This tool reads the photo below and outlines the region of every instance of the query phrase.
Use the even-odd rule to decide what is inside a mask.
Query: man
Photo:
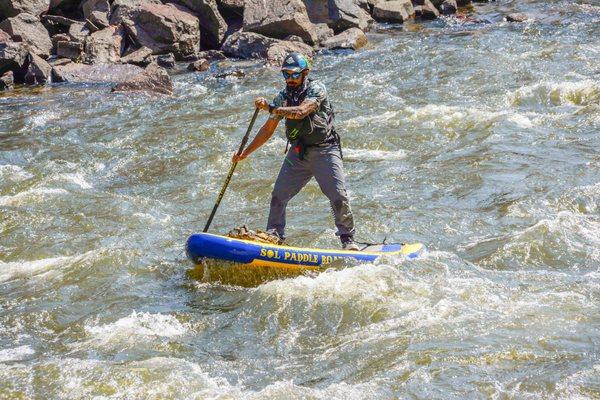
[[[255,106],[271,114],[254,139],[240,155],[233,155],[234,162],[243,160],[269,140],[277,127],[280,120],[285,118],[286,136],[291,147],[285,158],[276,181],[272,196],[267,226],[267,231],[275,233],[283,240],[285,236],[285,214],[287,204],[308,182],[314,176],[322,191],[329,199],[333,212],[338,235],[342,243],[342,247],[347,250],[360,250],[353,238],[355,231],[353,217],[346,191],[340,140],[333,126],[334,115],[324,84],[307,78],[310,67],[309,60],[304,55],[294,52],[287,55],[283,63],[281,70],[286,82],[286,88],[277,95],[271,104],[264,98],[260,97],[255,100]]]

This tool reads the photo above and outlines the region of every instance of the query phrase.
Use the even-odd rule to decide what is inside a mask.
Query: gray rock
[[[136,18],[140,11],[143,5],[148,4],[156,4],[158,5],[163,4],[158,0],[115,0],[112,2],[110,22],[113,25],[117,25],[121,23],[125,20],[132,20]]]
[[[321,43],[334,36],[334,31],[325,23],[317,23],[319,24],[314,24],[314,26],[317,36],[317,43],[321,44]]]
[[[198,53],[198,60],[205,59],[209,61],[224,60],[227,58],[223,52],[224,51],[216,50],[206,50],[208,51],[203,51]]]
[[[105,13],[107,17],[110,11],[110,5],[108,0],[87,0],[82,3],[81,7],[83,12],[84,18],[87,19],[94,11]]]
[[[108,14],[105,13],[100,11],[92,11],[86,21],[86,23],[90,24],[98,30],[99,30],[103,29],[111,25],[110,24],[108,18]]]
[[[365,46],[368,42],[367,38],[364,32],[358,28],[351,28],[323,42],[321,45],[326,48],[331,49],[348,49],[357,50]]]
[[[52,36],[58,33],[62,33],[66,32],[71,25],[78,22],[75,20],[60,16],[54,15],[42,15],[41,20],[43,24],[51,35]]]
[[[0,41],[0,74],[10,71],[16,71],[18,76],[23,76],[24,74],[24,69],[27,63],[27,56],[28,52],[22,44],[9,41]],[[23,71],[22,74],[18,71]]]
[[[506,20],[509,22],[524,22],[528,20],[528,16],[522,13],[511,13],[506,16]]]
[[[140,5],[136,13],[132,14],[132,19],[124,19],[122,23],[128,34],[138,46],[151,48],[154,54],[173,53],[178,61],[195,55],[199,51],[200,41],[200,31],[198,19],[188,10],[181,6],[169,3],[164,5],[158,4],[145,3]]]
[[[215,75],[216,78],[221,79],[226,79],[231,78],[238,79],[246,76],[245,71],[238,69],[235,70],[226,72]]]
[[[74,63],[53,67],[53,81],[58,82],[85,83],[116,83],[123,82],[135,76],[144,70],[140,67],[129,64],[99,64],[93,65]]]
[[[48,63],[53,67],[65,65],[72,63],[72,60],[71,60],[67,58],[54,58],[56,59],[52,59],[48,60]]]
[[[225,8],[228,9],[236,11],[243,11],[243,9],[245,5],[245,0],[220,0],[220,5]]]
[[[257,33],[238,31],[227,38],[221,49],[227,56],[245,59],[262,58],[266,58],[268,49],[274,44],[278,42],[278,40],[261,35]]]
[[[303,0],[306,7],[310,20],[314,23],[325,23],[337,33],[350,28],[355,27],[359,28],[364,31],[369,29],[374,21],[369,12],[368,2],[356,0]]]
[[[25,46],[36,54],[44,58],[48,57],[53,47],[48,31],[36,17],[30,14],[22,13],[15,17],[9,18],[0,23],[0,28],[11,36],[12,40],[16,41],[23,42]]]
[[[113,26],[112,26],[99,31],[95,32],[86,38],[84,47],[85,51],[85,56],[86,62],[94,64],[101,63],[115,63],[120,59],[122,40],[122,31]]]
[[[201,29],[201,39],[202,45],[206,48],[219,48],[224,41],[228,26],[225,20],[221,15],[218,9],[216,0],[175,0],[180,3],[197,14]]]
[[[155,63],[151,63],[143,72],[124,82],[120,83],[113,87],[112,92],[136,92],[140,91],[171,95],[173,94],[173,85],[170,77],[166,70]]]
[[[190,71],[200,72],[208,70],[210,66],[209,61],[205,59],[201,59],[196,61],[189,64],[187,68]]]
[[[309,57],[313,56],[314,52],[313,48],[305,43],[299,42],[282,41],[278,41],[270,46],[267,51],[267,64],[275,66],[280,66],[283,62],[287,54],[291,52],[296,52],[301,53]]]
[[[274,1],[254,0],[246,0],[243,17],[243,30],[257,33],[271,37],[282,39],[289,35],[296,35],[302,38],[305,43],[312,44],[317,43],[317,35],[315,31],[313,23],[309,19],[305,5],[301,0],[286,0]]]
[[[49,10],[50,0],[0,0],[0,15],[4,15],[6,18],[10,17],[14,17],[21,13],[27,13],[36,16],[38,16]]]
[[[407,20],[414,17],[415,13],[411,0],[395,0],[391,1],[379,1],[374,7],[373,12],[373,16],[376,20],[386,22],[402,23]]]
[[[0,76],[0,91],[10,90],[13,89],[14,85],[14,75],[12,71],[7,71],[9,72],[6,72]]]
[[[38,56],[32,53],[30,53],[28,57],[29,65],[24,79],[26,84],[33,85],[42,85],[47,83],[51,81],[52,67],[44,60]]]
[[[90,30],[86,27],[84,23],[76,22],[69,27],[68,33],[71,40],[80,43],[85,43],[86,37],[90,35]]]

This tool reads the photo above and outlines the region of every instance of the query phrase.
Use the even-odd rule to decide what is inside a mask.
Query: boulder
[[[156,63],[157,64],[161,67],[168,69],[171,69],[175,67],[176,63],[176,61],[173,53],[167,53],[169,54],[157,55],[153,55],[147,58],[148,62],[149,60],[148,64],[152,63]]]
[[[198,17],[201,29],[201,43],[204,48],[219,48],[224,41],[228,26],[225,20],[220,13],[218,9],[216,0],[176,0],[183,5],[194,12]]]
[[[113,25],[100,31],[95,32],[86,38],[84,47],[85,51],[85,56],[86,62],[94,64],[101,63],[114,63],[120,60],[122,40],[122,31]]]
[[[415,11],[415,17],[425,20],[429,20],[438,18],[440,16],[440,12],[438,10],[430,0],[413,0],[413,3]]]
[[[116,83],[123,82],[129,79],[143,71],[140,67],[129,64],[98,64],[92,65],[75,63],[71,63],[66,65],[56,66],[53,69],[53,82],[60,82],[83,83]]]
[[[216,78],[221,79],[229,79],[227,78],[238,79],[246,76],[244,71],[240,69],[230,71],[226,72],[215,75]]]
[[[72,60],[71,60],[67,58],[57,58],[53,59],[49,59],[48,62],[52,67],[60,66],[65,65],[72,63]]]
[[[86,24],[90,25],[94,27],[98,30],[104,29],[110,25],[108,18],[108,14],[100,11],[92,11],[86,20]]]
[[[296,35],[302,38],[305,43],[312,44],[317,43],[317,35],[315,31],[313,23],[309,19],[305,5],[301,0],[288,0],[274,1],[254,0],[246,0],[243,17],[243,30],[257,33],[271,37],[282,39],[289,35]]]
[[[32,51],[37,55],[46,58],[50,55],[53,45],[47,30],[35,16],[26,13],[22,13],[15,17],[9,18],[0,23],[0,28],[11,36],[12,40],[22,42]]]
[[[314,24],[314,26],[317,36],[317,43],[321,44],[321,43],[330,38],[334,36],[334,31],[327,24],[323,23],[317,23],[319,24]]]
[[[355,27],[359,28],[363,30],[368,30],[373,21],[369,11],[369,7],[367,1],[347,0],[303,0],[306,7],[309,18],[313,23],[325,23],[337,33],[350,28]]]
[[[224,60],[227,58],[223,52],[219,50],[206,50],[208,51],[203,51],[199,53],[198,54],[199,60],[204,59],[209,60],[207,61]]]
[[[142,3],[136,13],[132,13],[132,19],[123,19],[122,23],[130,37],[138,47],[147,47],[153,50],[153,54],[159,54],[172,52],[178,61],[193,56],[199,51],[200,41],[200,32],[198,19],[188,10],[181,6],[173,4],[163,4]]]
[[[90,31],[84,24],[80,22],[76,22],[69,27],[68,34],[71,40],[72,41],[80,43],[85,43],[86,37],[90,35]]]
[[[268,48],[267,53],[267,64],[275,66],[281,66],[287,54],[291,52],[297,52],[312,57],[314,53],[313,47],[301,42],[282,41],[278,41]]]
[[[2,15],[6,18],[13,17],[17,16],[18,14],[25,13],[37,16],[41,15],[43,13],[48,11],[50,3],[50,0],[0,0],[0,15]]]
[[[64,58],[69,59],[76,62],[81,61],[84,48],[83,43],[70,41],[60,41],[56,43],[56,56]]]
[[[208,70],[210,66],[209,61],[205,59],[201,59],[196,61],[189,64],[187,68],[190,71],[200,72]]]
[[[14,86],[14,75],[12,71],[7,71],[9,72],[6,72],[0,76],[0,91],[9,90],[11,90]]]
[[[506,16],[506,20],[509,22],[524,22],[528,20],[528,16],[522,13],[511,13]]]
[[[0,43],[2,43],[7,42],[11,40],[11,38],[9,34],[1,30],[0,31]]]
[[[105,13],[108,20],[108,15],[110,11],[110,5],[108,0],[87,0],[83,2],[81,6],[83,13],[84,18],[87,19],[94,11],[98,12]]]
[[[22,81],[24,76],[27,63],[27,58],[28,52],[22,44],[9,41],[0,41],[0,74],[3,74],[9,71],[14,71],[14,79],[18,81]]]
[[[42,85],[47,83],[51,81],[52,67],[44,60],[38,56],[32,53],[28,55],[28,64],[27,72],[24,79],[26,84],[33,85]]]
[[[124,82],[120,83],[113,87],[112,92],[129,92],[142,91],[169,95],[173,95],[173,85],[171,79],[166,70],[155,63],[151,63],[144,71],[128,80]]]
[[[125,56],[121,58],[119,62],[126,64],[132,64],[146,67],[150,62],[146,60],[152,55],[152,50],[147,47],[142,47]]]
[[[471,4],[471,0],[457,0],[457,5],[460,7],[465,6]]]
[[[444,0],[439,9],[442,15],[451,15],[456,13],[457,9],[457,5],[456,0]]]
[[[411,0],[394,0],[390,1],[380,1],[374,5],[373,16],[376,20],[385,22],[402,23],[407,20],[414,17],[415,13]]]
[[[351,28],[321,43],[322,46],[329,49],[348,49],[357,50],[365,46],[368,42],[367,38],[364,32],[358,28]]]
[[[244,59],[261,58],[266,58],[268,49],[274,44],[278,42],[278,40],[261,35],[257,33],[238,31],[227,38],[221,49],[225,55],[232,57]]]
[[[67,33],[69,28],[73,23],[77,23],[77,21],[72,19],[61,16],[53,15],[41,15],[41,21],[44,26],[48,31],[50,36],[53,36],[60,33]]]
[[[245,0],[220,0],[220,5],[224,8],[237,11],[242,11],[245,5]]]
[[[135,18],[139,13],[142,6],[146,4],[155,4],[159,5],[162,4],[160,0],[115,0],[112,2],[110,22],[113,25],[117,25],[125,20],[131,20]]]

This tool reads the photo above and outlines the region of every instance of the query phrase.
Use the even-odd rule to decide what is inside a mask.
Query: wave
[[[0,181],[15,183],[21,182],[31,178],[35,175],[28,172],[19,166],[13,165],[0,165]]]
[[[57,268],[63,268],[83,259],[90,253],[85,253],[87,254],[75,256],[50,258],[32,261],[12,262],[8,262],[8,263],[0,261],[0,282],[6,282],[14,279],[25,278],[41,274],[50,270]]]
[[[394,151],[378,150],[362,149],[358,149],[344,148],[343,151],[344,159],[355,161],[371,162],[374,161],[391,161],[400,160],[406,158],[407,154],[405,150],[401,149]]]
[[[67,195],[69,193],[66,189],[52,188],[42,188],[32,188],[11,196],[0,196],[0,206],[18,206],[26,204],[39,203],[46,201],[51,197]]]
[[[512,93],[507,94],[506,99],[508,106],[536,105],[549,106],[570,105],[583,106],[600,104],[600,83],[589,79],[577,82],[543,82],[523,87]]]
[[[25,345],[14,348],[4,349],[0,350],[0,363],[15,361],[19,361],[24,359],[31,355],[35,354],[35,350],[29,346]]]

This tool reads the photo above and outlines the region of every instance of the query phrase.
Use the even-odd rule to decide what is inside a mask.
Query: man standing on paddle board
[[[300,53],[292,52],[286,56],[281,69],[287,87],[279,93],[270,104],[265,98],[260,97],[255,100],[255,107],[267,111],[271,114],[254,139],[241,154],[233,156],[232,162],[242,161],[270,139],[278,125],[280,120],[285,118],[286,136],[291,147],[285,158],[276,181],[272,196],[267,226],[267,231],[276,233],[281,239],[285,237],[285,216],[287,204],[314,176],[322,191],[329,199],[333,212],[338,235],[345,250],[360,250],[353,238],[355,231],[353,217],[345,187],[345,180],[340,139],[334,127],[334,113],[325,87],[321,82],[307,78],[310,68],[309,59]]]

